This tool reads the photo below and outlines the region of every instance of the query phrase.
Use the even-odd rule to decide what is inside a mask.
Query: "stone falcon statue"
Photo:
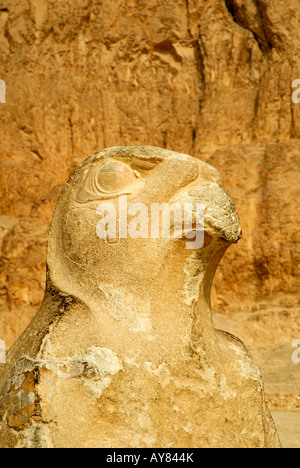
[[[0,377],[0,447],[91,448],[171,448],[278,448],[280,444],[274,424],[265,403],[262,378],[242,342],[230,334],[214,329],[210,303],[211,284],[218,264],[229,245],[238,241],[241,236],[239,219],[234,205],[225,190],[221,176],[214,168],[192,157],[153,147],[142,146],[105,149],[92,156],[77,169],[63,189],[55,211],[50,233],[47,262],[47,285],[44,300],[36,317],[8,353]],[[150,208],[153,204],[200,203],[204,206],[203,242],[200,249],[187,249],[185,236],[176,238],[126,237],[117,229],[115,236],[99,237],[96,229],[99,222],[99,207],[108,202],[115,207],[118,228],[121,222],[120,197],[126,195],[128,204],[137,203]]]

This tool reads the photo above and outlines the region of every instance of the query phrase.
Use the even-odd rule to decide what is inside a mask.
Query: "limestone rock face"
[[[228,247],[240,239],[241,233],[239,218],[235,207],[225,190],[222,178],[217,170],[195,158],[154,147],[140,146],[107,149],[94,154],[77,169],[63,190],[56,208],[50,232],[47,265],[47,289],[41,309],[25,332],[9,351],[4,371],[0,377],[0,447],[250,447],[270,448],[281,447],[276,430],[265,403],[262,378],[242,342],[230,334],[214,329],[210,304],[211,284],[218,264]],[[192,205],[192,223],[184,232],[184,236],[121,236],[121,198],[126,195],[129,206],[150,207],[165,204]],[[104,238],[99,238],[99,216],[108,210],[108,201],[115,210],[119,231]],[[196,203],[204,206],[203,241],[200,248],[187,248],[187,239],[200,228],[194,217]],[[128,208],[128,222],[133,223],[136,213]],[[170,224],[175,233],[179,225],[174,222]]]
[[[19,221],[9,225],[2,243],[0,265],[0,336],[10,346],[37,310],[42,300],[45,283],[45,248],[50,219],[62,185],[66,183],[73,169],[91,154],[103,147],[148,144],[183,152],[213,163],[224,175],[229,192],[237,206],[245,235],[237,255],[232,253],[224,259],[224,272],[230,270],[230,282],[220,269],[212,298],[219,312],[228,311],[229,307],[258,310],[270,301],[277,306],[299,306],[299,270],[293,267],[299,260],[298,200],[299,196],[299,166],[300,106],[292,102],[292,82],[299,77],[300,61],[299,5],[297,0],[274,2],[270,0],[146,0],[83,0],[79,2],[58,0],[2,0],[0,12],[0,46],[1,78],[6,82],[6,104],[0,104],[0,214]],[[237,173],[244,182],[237,186]],[[220,288],[225,279],[226,287]]]

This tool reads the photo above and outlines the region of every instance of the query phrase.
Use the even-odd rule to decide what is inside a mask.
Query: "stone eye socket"
[[[124,193],[130,193],[130,187],[132,187],[139,178],[139,174],[131,169],[128,165],[118,161],[108,161],[100,165],[95,165],[89,168],[79,189],[76,197],[76,201],[81,203],[102,198],[108,198],[114,195]]]
[[[96,176],[95,184],[97,188],[105,193],[113,193],[118,192],[129,185],[136,181],[137,176],[131,168],[125,164],[120,162],[108,162],[103,165]]]

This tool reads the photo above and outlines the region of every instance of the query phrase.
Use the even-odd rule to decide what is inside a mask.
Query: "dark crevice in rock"
[[[196,62],[197,70],[198,74],[199,88],[201,97],[199,101],[199,114],[201,113],[203,104],[204,97],[206,89],[206,85],[204,67],[204,55],[203,51],[201,47],[201,38],[199,37],[198,41],[194,41],[194,46]]]
[[[251,32],[258,46],[263,53],[269,52],[274,46],[267,40],[264,29],[263,16],[258,3],[255,2],[257,6],[257,11],[260,18],[261,27],[256,29],[261,29],[261,31],[255,30],[256,28],[248,24],[248,21],[245,21],[243,10],[236,7],[234,0],[225,0],[225,4],[228,11],[232,17],[235,23],[242,28]]]
[[[186,0],[186,7],[187,15],[188,31],[189,35],[192,39],[192,34],[190,26],[190,21],[189,6],[189,0]]]
[[[156,52],[160,54],[169,54],[173,57],[176,62],[182,62],[182,57],[179,56],[171,40],[167,39],[159,43],[154,44],[153,48],[154,52]]]
[[[225,0],[225,4],[227,9],[231,15],[234,21],[238,24],[237,20],[235,16],[235,13],[233,5],[231,0]]]

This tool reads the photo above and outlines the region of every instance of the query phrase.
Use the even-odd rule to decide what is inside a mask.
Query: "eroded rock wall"
[[[300,151],[300,106],[291,102],[292,82],[300,76],[300,8],[296,0],[275,3],[270,0],[85,0],[81,1],[33,0],[2,0],[0,11],[0,78],[6,82],[6,104],[0,104],[0,237],[1,247],[0,270],[0,337],[11,345],[38,309],[45,286],[45,262],[49,224],[60,189],[76,166],[94,152],[104,147],[145,144],[158,146],[193,155],[209,162],[223,174],[227,188],[238,208],[244,233],[244,239],[226,255],[216,279],[213,297],[215,310],[255,310],[269,303],[293,307],[299,302],[299,233],[297,225]]]

